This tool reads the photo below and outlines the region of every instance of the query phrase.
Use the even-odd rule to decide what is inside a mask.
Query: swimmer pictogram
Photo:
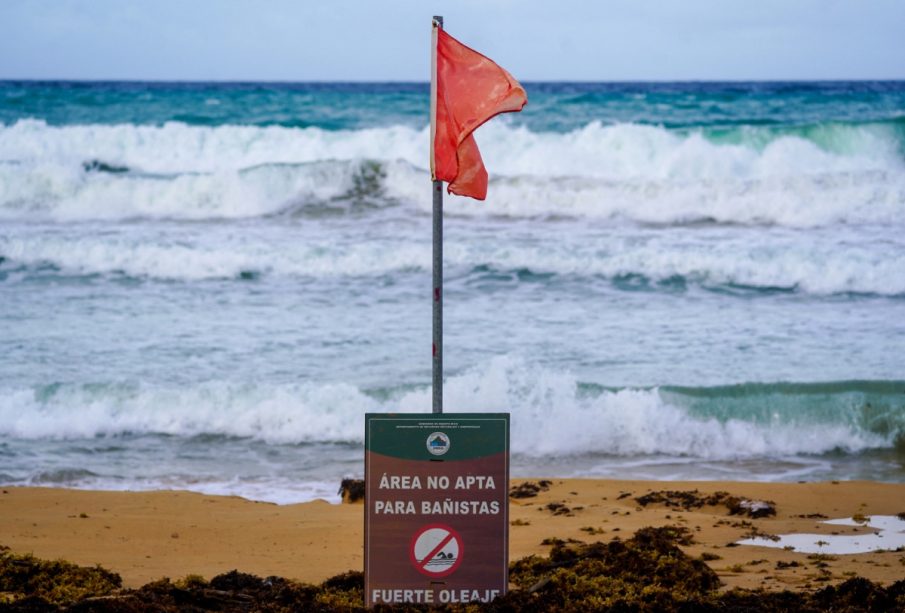
[[[409,550],[411,562],[419,572],[429,577],[438,578],[447,576],[454,572],[461,564],[464,548],[461,536],[452,528],[443,524],[433,524],[421,527],[413,536]]]

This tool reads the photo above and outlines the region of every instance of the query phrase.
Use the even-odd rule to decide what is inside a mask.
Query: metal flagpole
[[[443,276],[442,264],[443,258],[443,200],[442,181],[436,179],[434,172],[434,141],[436,130],[437,88],[437,29],[443,27],[443,16],[434,16],[432,26],[431,75],[431,120],[430,157],[432,178],[433,206],[432,218],[433,222],[433,310],[432,389],[433,393],[432,408],[433,413],[443,413],[443,298],[442,294]]]
[[[443,223],[442,219],[443,205],[442,181],[434,180],[433,185],[433,369],[432,373],[433,397],[433,413],[443,413],[443,407],[443,304],[442,290],[443,278],[442,262],[443,256]]]

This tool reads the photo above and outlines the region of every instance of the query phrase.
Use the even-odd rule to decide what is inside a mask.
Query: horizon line
[[[351,80],[327,79],[295,80],[281,79],[266,79],[262,80],[246,79],[165,79],[153,78],[149,79],[131,78],[76,78],[6,77],[0,76],[0,83],[19,82],[40,83],[123,83],[174,84],[311,84],[338,85],[371,84],[429,85],[429,80],[409,80],[399,79],[377,80],[349,79]],[[610,80],[566,79],[559,80],[543,79],[521,79],[520,83],[533,84],[641,84],[702,83],[706,84],[739,83],[855,83],[878,82],[905,82],[905,77],[868,78],[864,77],[850,78],[836,77],[832,78],[768,78],[746,79],[614,79]]]

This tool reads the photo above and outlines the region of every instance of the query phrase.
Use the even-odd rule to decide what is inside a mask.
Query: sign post
[[[508,581],[509,414],[498,413],[476,414],[448,413],[444,414],[367,414],[365,438],[365,601],[368,608],[380,604],[443,604],[490,601],[506,592]]]

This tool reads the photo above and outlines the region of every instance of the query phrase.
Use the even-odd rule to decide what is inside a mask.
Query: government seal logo
[[[448,436],[442,432],[434,432],[427,437],[426,444],[427,450],[433,455],[437,456],[444,455],[449,450],[450,444],[450,440]]]

